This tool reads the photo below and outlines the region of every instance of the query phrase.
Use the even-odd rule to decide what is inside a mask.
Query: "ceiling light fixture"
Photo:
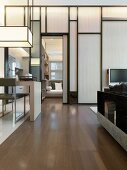
[[[30,27],[31,13],[32,13],[31,8],[28,7],[30,6],[23,6],[19,7],[11,6],[5,6],[5,24],[4,26],[0,26],[0,47],[32,47],[33,40],[32,33],[30,29],[31,25]],[[17,17],[16,15],[11,15],[13,16],[8,15],[8,11],[12,10],[12,14],[13,14],[14,8],[16,9],[17,7]],[[24,11],[22,13],[18,13],[18,11],[22,11],[20,10]],[[20,21],[22,22],[19,22]]]
[[[0,26],[0,47],[31,47],[32,45],[32,34],[29,28],[27,27],[6,27],[2,26],[1,28]]]

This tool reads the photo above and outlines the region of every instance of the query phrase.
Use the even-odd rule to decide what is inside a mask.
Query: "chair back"
[[[16,86],[16,78],[0,78],[0,86]]]

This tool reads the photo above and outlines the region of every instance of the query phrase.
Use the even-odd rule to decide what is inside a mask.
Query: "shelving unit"
[[[44,55],[42,55],[44,63],[44,70],[43,68],[44,74],[44,79],[47,78],[45,79],[49,79],[49,57],[47,53],[46,52],[45,48],[42,46],[42,54]]]
[[[41,87],[42,97],[42,101],[45,99],[46,95],[46,79],[43,79],[41,83]]]

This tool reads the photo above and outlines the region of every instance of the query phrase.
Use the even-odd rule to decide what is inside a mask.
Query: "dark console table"
[[[126,93],[108,92],[104,92],[98,91],[97,94],[98,112],[98,119],[99,121],[104,127],[125,150],[127,151],[127,95]]]

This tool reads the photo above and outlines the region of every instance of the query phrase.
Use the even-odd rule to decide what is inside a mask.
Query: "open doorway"
[[[42,85],[42,89],[43,87],[42,93],[42,97],[45,98],[59,98],[63,99],[63,103],[67,103],[66,99],[65,98],[65,94],[67,97],[67,81],[64,80],[64,77],[68,77],[67,76],[67,75],[65,76],[65,70],[67,73],[67,69],[65,69],[65,65],[67,68],[67,62],[66,64],[67,58],[65,61],[65,59],[67,55],[65,57],[65,51],[67,51],[67,47],[65,50],[64,40],[63,36],[42,36],[42,49],[43,53],[42,58],[42,78],[43,76]],[[65,87],[66,85],[66,89]],[[66,43],[67,45],[67,42]]]

